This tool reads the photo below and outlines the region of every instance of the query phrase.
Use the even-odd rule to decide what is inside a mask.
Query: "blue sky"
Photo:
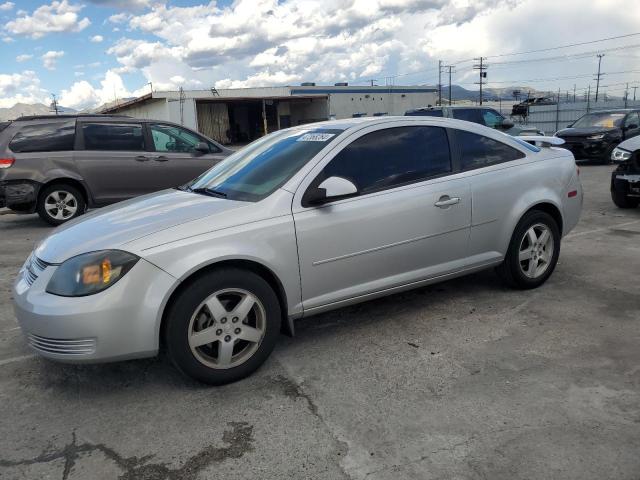
[[[91,108],[113,100],[147,93],[151,81],[155,90],[202,88],[232,88],[297,84],[305,80],[328,84],[342,80],[355,84],[436,84],[438,59],[456,65],[453,82],[475,90],[472,58],[489,55],[489,86],[527,85],[543,90],[572,90],[575,83],[578,94],[586,89],[596,68],[596,53],[604,51],[603,71],[607,73],[605,84],[611,95],[622,95],[627,83],[640,86],[640,10],[625,0],[399,0],[0,0],[0,20],[4,26],[0,34],[0,107],[9,107],[18,102],[47,102],[51,93],[56,93],[63,105],[79,109]],[[634,33],[639,34],[577,47],[524,55],[518,53]]]

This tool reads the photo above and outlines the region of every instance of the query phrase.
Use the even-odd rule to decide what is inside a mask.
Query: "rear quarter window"
[[[501,142],[485,136],[461,130],[456,130],[456,138],[459,145],[461,156],[461,170],[468,170],[480,168],[524,158],[526,155],[522,152]]]
[[[9,149],[15,153],[69,151],[74,150],[75,134],[75,127],[76,123],[75,120],[60,122],[41,123],[23,126],[14,136],[9,145]]]

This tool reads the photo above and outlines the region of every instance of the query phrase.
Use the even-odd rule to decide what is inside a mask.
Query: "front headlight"
[[[613,151],[611,155],[611,160],[618,162],[622,162],[627,160],[631,158],[632,153],[626,150],[616,147]]]
[[[113,285],[129,271],[138,261],[139,257],[127,252],[116,250],[103,250],[80,255],[71,258],[62,263],[56,270],[49,282],[46,289],[47,292],[55,295],[71,297],[91,295],[102,291]]]
[[[603,133],[599,134],[596,134],[588,136],[587,139],[592,140],[602,140],[605,136],[605,134]]]

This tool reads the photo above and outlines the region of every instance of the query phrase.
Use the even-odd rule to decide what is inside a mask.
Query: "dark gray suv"
[[[98,207],[147,193],[184,184],[195,178],[230,154],[231,150],[189,129],[164,121],[140,120],[122,116],[91,115],[23,117],[11,122],[0,123],[0,206],[24,213],[37,212],[41,218],[53,225],[58,225],[83,213],[87,207]]]

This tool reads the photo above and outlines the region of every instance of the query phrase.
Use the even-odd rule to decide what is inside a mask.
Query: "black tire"
[[[52,184],[42,189],[39,194],[36,210],[41,219],[50,224],[56,226],[73,219],[84,213],[86,209],[86,203],[82,194],[76,187],[65,184]],[[48,200],[51,194],[56,192],[60,192],[64,194],[61,198],[66,201],[73,200],[76,209],[73,214],[66,216],[70,210],[62,209],[61,218],[57,218],[51,214],[47,207]]]
[[[625,194],[615,190],[611,190],[611,197],[613,202],[618,208],[625,209],[636,208],[640,203],[640,199],[636,198],[630,198]]]
[[[496,269],[497,273],[508,286],[519,289],[529,289],[536,288],[543,284],[550,277],[554,270],[559,256],[560,248],[560,231],[556,222],[552,216],[545,212],[537,210],[531,210],[524,215],[517,225],[512,236],[505,259]],[[528,277],[524,272],[519,257],[521,244],[527,231],[532,227],[539,224],[546,226],[552,234],[553,251],[550,260],[546,269],[541,275],[535,278]]]
[[[261,366],[271,354],[280,331],[281,317],[281,308],[275,292],[263,278],[251,271],[225,267],[203,274],[185,286],[169,307],[165,319],[164,338],[169,356],[177,368],[184,374],[201,382],[213,385],[221,385],[239,380],[248,376]],[[250,293],[259,300],[265,317],[263,321],[264,334],[255,351],[239,365],[226,368],[216,368],[205,364],[194,353],[189,344],[189,339],[192,319],[202,303],[217,291],[239,289]],[[223,341],[221,336],[219,341],[203,346],[213,352],[221,347]],[[242,347],[241,340],[233,339],[232,348]],[[234,326],[243,327],[240,322]],[[248,318],[255,313],[249,313]],[[217,323],[213,318],[212,323]]]

